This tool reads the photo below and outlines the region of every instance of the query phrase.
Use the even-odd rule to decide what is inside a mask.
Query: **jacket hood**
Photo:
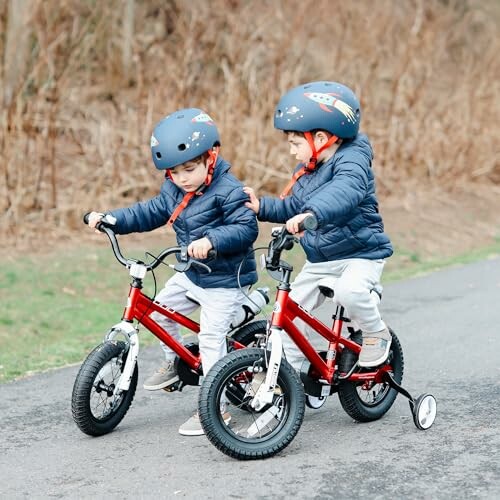
[[[213,180],[214,178],[214,180],[228,171],[231,167],[231,166],[227,161],[220,157],[218,157],[214,170]]]
[[[336,152],[342,154],[344,149],[349,148],[349,152],[357,152],[362,154],[371,162],[373,159],[373,150],[368,138],[365,134],[358,134],[355,138],[349,141],[343,142]]]

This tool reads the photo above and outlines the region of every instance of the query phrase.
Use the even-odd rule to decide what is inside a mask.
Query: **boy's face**
[[[306,139],[301,135],[296,134],[293,132],[287,132],[287,138],[290,149],[290,154],[295,156],[295,157],[299,162],[307,164],[312,156],[312,151]],[[325,132],[320,131],[313,134],[313,139],[316,150],[318,150],[329,140],[329,135]],[[338,147],[337,143],[320,152],[317,158],[319,162],[328,160],[334,153]]]
[[[208,159],[206,162],[204,157],[201,157],[177,166],[170,170],[172,180],[175,184],[186,192],[194,192],[203,184],[207,176],[208,170]]]
[[[312,155],[312,151],[306,139],[302,136],[296,134],[290,131],[287,135],[287,139],[289,144],[290,150],[290,154],[295,156],[296,159],[301,163],[308,163]]]

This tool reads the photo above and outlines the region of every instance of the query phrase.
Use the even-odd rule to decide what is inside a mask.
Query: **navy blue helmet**
[[[281,130],[287,131],[310,132],[314,130],[324,130],[341,139],[352,139],[358,134],[361,117],[361,113],[359,100],[351,89],[340,83],[325,81],[319,81],[298,86],[282,96],[275,110],[274,119],[274,127]]]
[[[163,119],[155,126],[151,139],[151,149],[153,162],[158,170],[169,170],[183,163],[193,160],[216,146],[220,145],[220,137],[216,126],[210,116],[199,108],[189,108],[176,111]]]

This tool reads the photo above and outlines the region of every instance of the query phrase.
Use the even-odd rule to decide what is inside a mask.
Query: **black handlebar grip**
[[[316,230],[318,226],[318,222],[316,216],[313,214],[311,214],[302,221],[299,225],[299,231],[310,230]]]
[[[83,218],[83,222],[88,225],[89,223],[89,217],[91,212],[86,212],[88,213],[84,214]]]
[[[217,253],[216,250],[212,249],[210,250],[209,250],[207,254],[207,258],[211,259],[215,259],[217,257]]]

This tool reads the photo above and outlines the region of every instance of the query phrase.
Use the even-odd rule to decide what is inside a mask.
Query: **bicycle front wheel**
[[[126,343],[119,341],[108,341],[99,345],[91,352],[83,363],[75,380],[72,396],[72,415],[79,429],[86,434],[93,436],[99,436],[110,432],[122,421],[130,406],[135,394],[138,377],[138,368],[136,363],[129,389],[125,391],[116,391],[116,387],[121,376],[126,359],[128,349]]]
[[[218,361],[212,368],[204,380],[199,393],[199,413],[201,424],[210,442],[226,455],[242,460],[266,458],[274,455],[287,447],[296,435],[303,421],[305,408],[305,395],[298,375],[285,359],[282,360],[272,401],[258,411],[251,407],[251,402],[260,386],[264,382],[266,374],[265,350],[255,348],[248,348],[235,351]]]

